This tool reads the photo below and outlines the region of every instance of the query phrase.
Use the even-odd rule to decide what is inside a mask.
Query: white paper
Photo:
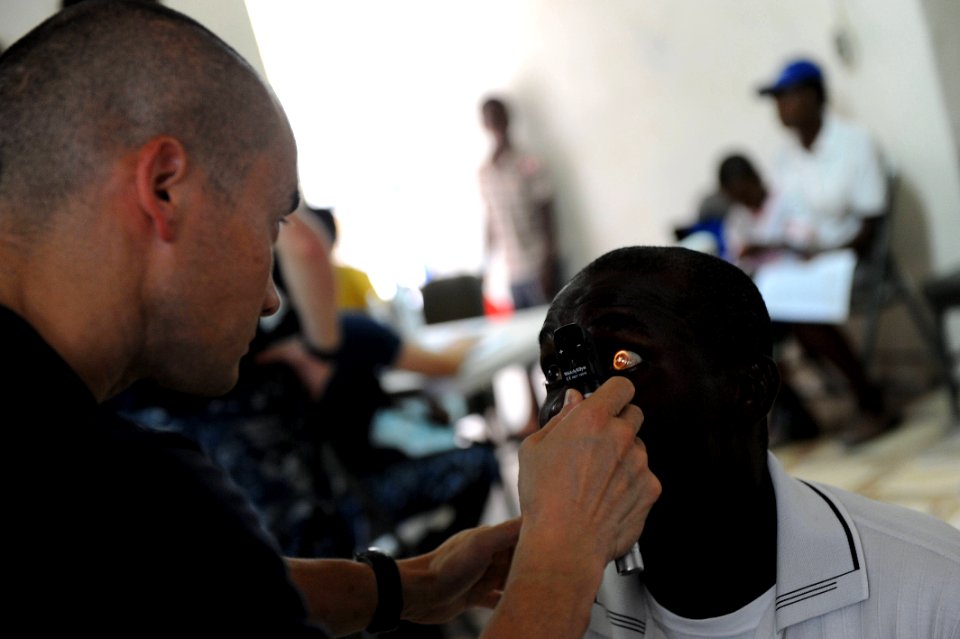
[[[765,264],[755,273],[754,280],[766,303],[771,319],[779,321],[840,324],[848,319],[853,276],[857,260],[853,250],[838,250],[820,254],[809,260],[792,260],[784,259]]]

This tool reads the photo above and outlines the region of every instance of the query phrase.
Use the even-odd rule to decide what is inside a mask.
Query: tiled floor
[[[849,450],[829,435],[810,442],[788,444],[774,448],[774,452],[790,473],[796,476],[837,486],[872,498],[929,513],[960,528],[960,425],[951,419],[946,394],[939,390],[926,393],[911,401],[904,409],[904,420],[898,428],[876,439]]]

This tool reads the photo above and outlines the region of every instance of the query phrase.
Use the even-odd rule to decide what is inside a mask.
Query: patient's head
[[[541,366],[547,378],[548,394],[540,415],[542,424],[559,411],[563,400],[562,375],[558,379],[552,331],[567,323],[579,323],[591,336],[607,374],[628,377],[637,388],[633,403],[642,409],[646,418],[640,434],[648,448],[651,466],[667,487],[672,471],[692,465],[708,466],[734,449],[758,461],[766,448],[766,416],[780,380],[771,358],[772,340],[769,316],[757,288],[741,270],[720,259],[677,247],[638,247],[619,248],[600,257],[577,274],[553,300],[541,333]]]

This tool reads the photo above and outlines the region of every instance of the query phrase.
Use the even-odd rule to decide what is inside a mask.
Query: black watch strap
[[[320,348],[310,343],[307,339],[303,338],[301,341],[306,351],[313,357],[322,361],[337,361],[340,351],[339,347],[332,349],[326,349]]]
[[[376,579],[377,593],[377,604],[372,618],[366,629],[372,633],[379,633],[393,630],[398,626],[403,607],[403,600],[400,576],[396,562],[392,557],[374,549],[369,549],[356,554],[355,559],[372,567]]]

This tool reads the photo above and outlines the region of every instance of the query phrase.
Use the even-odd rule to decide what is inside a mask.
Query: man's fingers
[[[556,415],[537,433],[531,436],[541,439],[547,435],[585,402],[589,403],[603,418],[620,417],[633,423],[634,433],[638,430],[642,419],[642,413],[630,404],[634,394],[634,386],[628,379],[621,377],[612,377],[606,381],[588,398],[583,398],[581,394],[573,389],[567,389],[564,404],[560,412]],[[596,424],[598,420],[591,420]]]
[[[641,536],[649,513],[661,491],[659,480],[647,483],[642,494],[644,496],[636,502],[620,523],[617,532],[615,557],[621,556],[628,551],[631,547]]]
[[[632,404],[628,404],[618,416],[632,426],[635,435],[638,433],[644,420],[644,414],[640,408]]]
[[[483,550],[485,555],[490,556],[507,551],[515,545],[519,537],[521,525],[521,519],[518,517],[498,524],[493,526],[486,527],[481,530],[482,534],[476,538],[478,542],[483,545]]]
[[[625,553],[639,537],[642,532],[647,517],[651,508],[661,495],[662,487],[658,478],[650,471],[644,443],[638,439],[633,442],[635,449],[629,457],[628,475],[632,478],[631,486],[634,490],[634,500],[621,522],[616,546]]]
[[[489,609],[494,609],[499,602],[502,596],[502,591],[491,591],[485,593],[474,602],[474,605]]]
[[[491,539],[494,543],[494,547],[500,550],[508,548],[515,544],[519,536],[522,521],[520,517],[516,517],[491,527]]]
[[[634,385],[625,377],[615,376],[605,381],[592,395],[590,399],[605,406],[609,411],[609,416],[615,416],[620,415],[623,410],[630,402],[633,398],[635,391]]]
[[[572,388],[565,391],[564,399],[564,403],[560,411],[553,417],[536,433],[533,436],[539,435],[541,438],[547,434],[560,422],[582,402],[584,398],[579,392]]]

